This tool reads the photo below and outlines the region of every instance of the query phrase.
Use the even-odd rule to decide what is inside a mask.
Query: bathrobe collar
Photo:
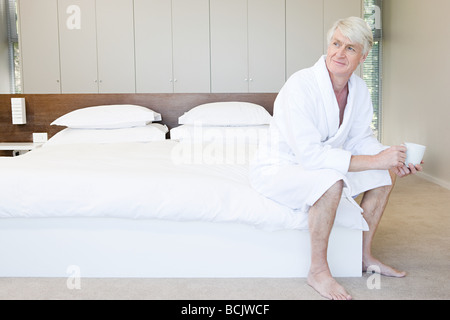
[[[324,54],[314,66],[313,68],[321,94],[323,105],[325,109],[328,128],[328,138],[326,142],[328,144],[341,144],[338,140],[343,140],[342,144],[348,135],[343,133],[348,132],[350,124],[349,122],[350,116],[353,110],[355,92],[354,88],[355,78],[354,73],[349,80],[348,87],[349,92],[342,125],[339,128],[339,108],[330,77],[326,64],[326,57]]]

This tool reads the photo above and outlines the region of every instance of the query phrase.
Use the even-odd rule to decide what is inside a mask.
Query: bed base
[[[134,220],[98,218],[19,219],[0,219],[0,277],[70,277],[75,272],[79,277],[96,278],[237,278],[245,277],[272,278],[303,278],[307,276],[310,262],[309,235],[307,231],[288,230],[272,232],[234,223],[182,222],[147,220]],[[328,256],[330,268],[335,277],[362,277],[362,231],[335,227],[331,235]]]

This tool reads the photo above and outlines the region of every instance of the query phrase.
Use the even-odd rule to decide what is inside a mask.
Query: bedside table
[[[12,156],[17,156],[42,146],[44,144],[42,143],[35,143],[31,142],[23,143],[17,142],[13,142],[11,143],[0,143],[0,151],[12,151]]]

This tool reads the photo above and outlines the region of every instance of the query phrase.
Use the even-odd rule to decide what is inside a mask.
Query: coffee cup
[[[407,142],[403,144],[406,146],[407,150],[407,156],[405,162],[406,166],[409,166],[409,164],[417,165],[421,164],[422,161],[425,153],[426,147],[426,146],[421,145]]]

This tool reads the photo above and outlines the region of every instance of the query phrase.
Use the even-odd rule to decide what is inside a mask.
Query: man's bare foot
[[[402,278],[406,276],[406,272],[397,270],[380,262],[380,261],[370,256],[371,257],[364,258],[363,261],[363,272],[367,272],[368,269],[374,266],[378,267],[370,270],[377,272],[378,272],[382,275],[390,277]]]
[[[333,278],[328,270],[316,273],[309,272],[307,280],[307,283],[320,294],[324,297],[331,300],[351,300],[352,298],[341,285],[337,283],[335,279]]]

